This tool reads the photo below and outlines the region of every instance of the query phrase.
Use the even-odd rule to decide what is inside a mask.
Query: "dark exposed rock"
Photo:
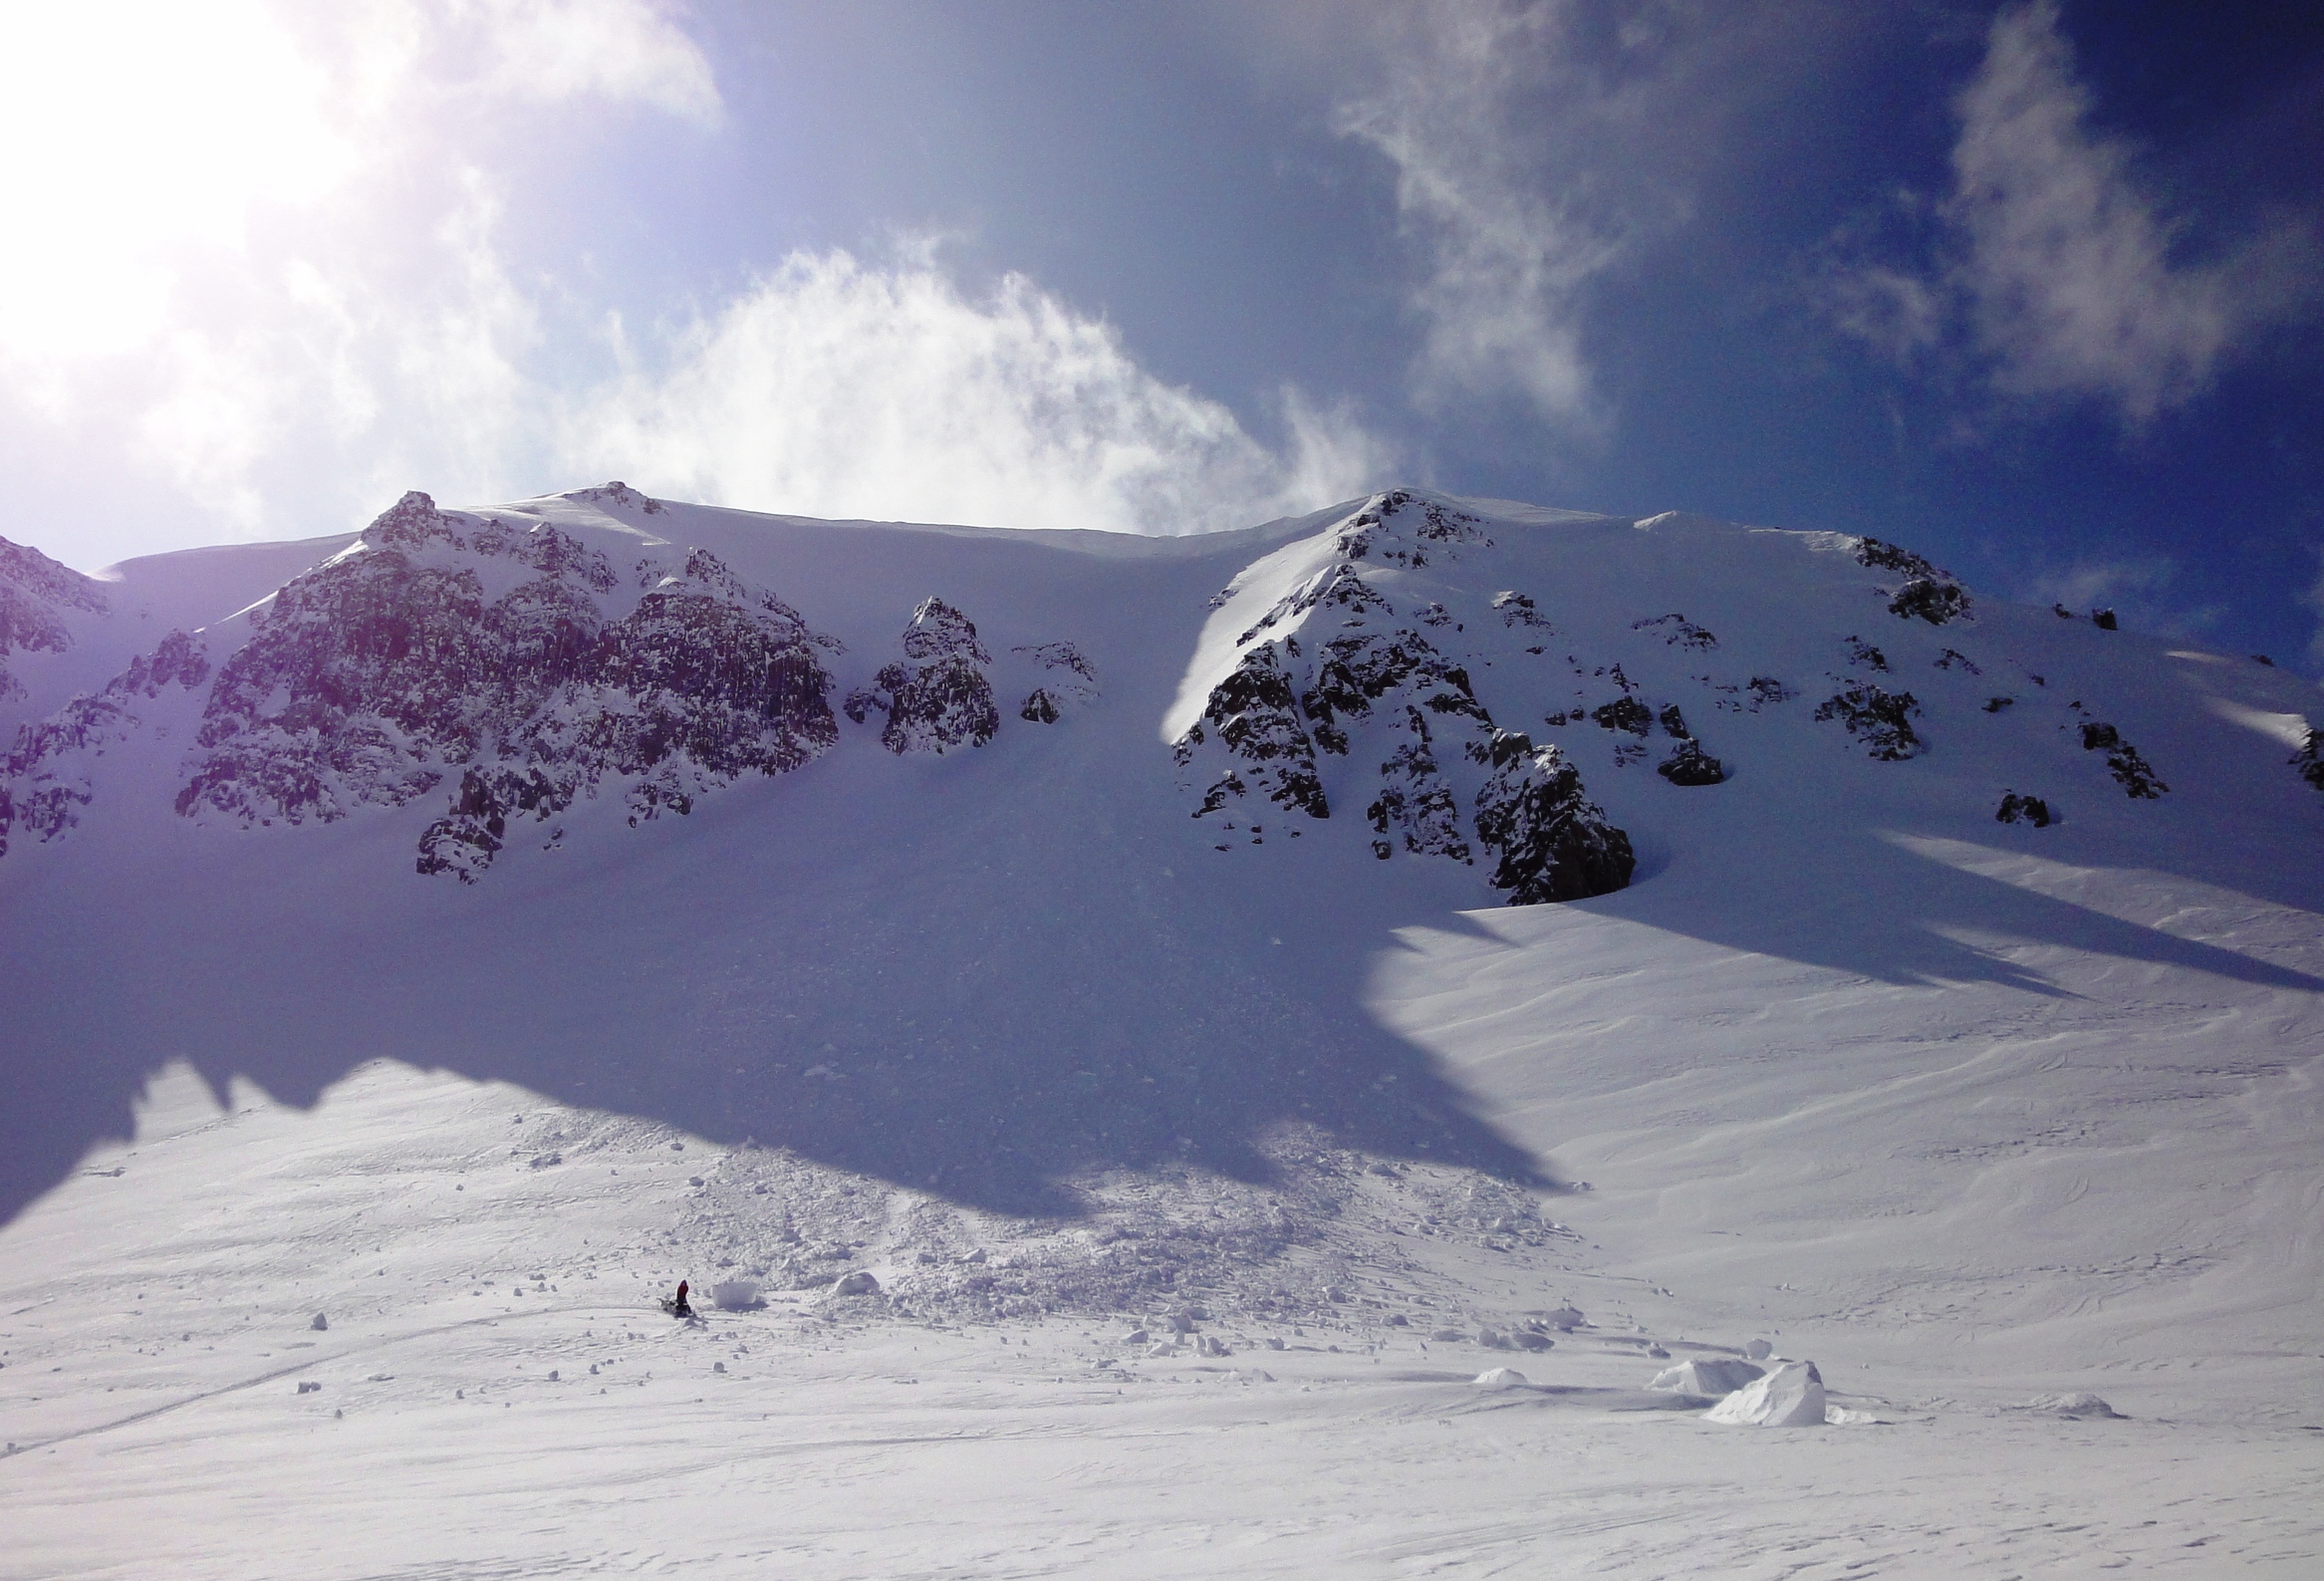
[[[1342,612],[1344,625],[1357,626],[1369,612],[1393,617],[1391,606],[1346,563],[1336,563],[1317,573],[1236,639],[1239,644],[1247,644],[1262,633],[1282,623],[1299,619],[1313,609],[1324,608]]]
[[[1512,906],[1571,901],[1612,893],[1628,886],[1636,865],[1627,833],[1605,822],[1603,810],[1586,799],[1580,776],[1553,745],[1536,746],[1524,733],[1494,730],[1484,748],[1489,775],[1478,795],[1474,823],[1479,845],[1499,856],[1489,881],[1494,888],[1509,891]]]
[[[1991,713],[1998,713],[2013,705],[2016,699],[2007,695],[1995,695],[1988,698],[1981,706],[1982,710]]]
[[[2021,795],[2012,791],[2004,794],[1995,815],[1996,821],[2005,823],[2029,822],[2034,828],[2045,828],[2061,821],[2043,798]]]
[[[138,656],[97,695],[76,696],[43,720],[20,726],[13,748],[0,762],[0,856],[5,854],[11,828],[28,831],[44,841],[57,837],[78,823],[78,809],[92,802],[94,791],[86,759],[128,739],[140,721],[132,707],[139,698],[152,700],[172,683],[190,691],[207,677],[210,667],[200,640],[175,630],[163,638],[151,655]]]
[[[1691,739],[1692,733],[1688,727],[1678,706],[1674,703],[1665,706],[1660,712],[1659,719],[1666,733],[1673,738],[1684,740]]]
[[[2108,770],[2131,798],[2138,799],[2158,799],[2171,788],[2156,776],[2153,769],[2112,723],[2086,722],[2080,726],[2082,743],[2086,750],[2105,751]]]
[[[1369,718],[1375,702],[1397,690],[1433,714],[1455,714],[1485,723],[1485,713],[1474,697],[1469,677],[1416,631],[1399,631],[1333,638],[1318,655],[1312,683],[1298,699],[1315,730],[1316,744],[1331,752],[1347,751],[1346,722]]]
[[[1870,568],[1898,571],[1910,577],[1934,577],[1938,575],[1936,567],[1922,556],[1877,538],[1866,537],[1859,540],[1854,554],[1860,564]]]
[[[1908,582],[1898,591],[1889,604],[1890,613],[1905,618],[1917,617],[1933,625],[1942,625],[1969,615],[1970,601],[1964,590],[1955,583],[1920,576]]]
[[[1405,849],[1412,854],[1439,855],[1460,862],[1469,861],[1469,848],[1460,831],[1457,802],[1432,751],[1432,737],[1425,714],[1418,707],[1407,704],[1403,739],[1380,768],[1383,791],[1366,809],[1377,836],[1385,837],[1393,830],[1401,834]],[[1375,839],[1374,851],[1380,855],[1380,840]]]
[[[71,635],[60,614],[67,609],[101,614],[108,606],[101,584],[28,547],[0,538],[0,700],[20,695],[22,687],[5,662],[12,652],[65,652],[71,645]]]
[[[1873,758],[1884,761],[1900,761],[1920,754],[1925,744],[1911,726],[1910,719],[1921,712],[1917,699],[1910,692],[1890,693],[1875,685],[1859,683],[1851,686],[1820,704],[1813,715],[1817,721],[1839,720],[1851,735],[1864,743]]]
[[[1380,563],[1404,569],[1425,568],[1431,551],[1441,554],[1465,544],[1492,545],[1474,516],[1434,502],[1416,499],[1409,491],[1395,490],[1375,497],[1342,528],[1335,544],[1340,556],[1349,562],[1377,558]]]
[[[662,503],[632,488],[622,481],[616,480],[603,485],[570,491],[562,497],[581,502],[620,506],[638,510],[642,514],[649,515],[661,513],[663,509]]]
[[[1727,776],[1720,760],[1704,751],[1698,742],[1684,739],[1657,769],[1658,773],[1675,785],[1688,787],[1722,784]]]
[[[1525,594],[1513,591],[1505,591],[1495,595],[1490,606],[1501,614],[1505,625],[1512,628],[1537,629],[1554,634],[1554,627],[1537,612],[1534,600]]]
[[[1654,727],[1654,716],[1648,706],[1633,696],[1627,695],[1592,710],[1591,717],[1603,728],[1630,733],[1642,737],[1649,735]]]
[[[620,774],[642,774],[679,757],[717,781],[752,772],[780,775],[829,750],[838,736],[826,697],[832,680],[808,643],[804,623],[787,610],[753,609],[711,594],[672,590],[647,594],[630,616],[608,628],[592,653],[587,679],[595,704],[569,732],[544,718],[523,733],[544,747],[569,745],[603,759],[604,767]]]
[[[1869,537],[1858,540],[1855,554],[1859,563],[1869,568],[1899,572],[1907,579],[1889,602],[1890,613],[1907,618],[1918,617],[1937,626],[1968,615],[1970,602],[1964,590],[1954,580],[1924,557],[1893,544]]]
[[[1665,644],[1698,652],[1707,652],[1718,647],[1717,639],[1705,629],[1687,620],[1681,614],[1675,613],[1632,622],[1632,630],[1642,631],[1665,628]]]
[[[1206,789],[1197,817],[1219,810],[1230,796],[1239,799],[1254,785],[1268,801],[1324,819],[1330,812],[1315,764],[1315,741],[1301,720],[1277,644],[1268,641],[1246,653],[1234,670],[1211,689],[1201,717],[1178,742],[1174,755],[1182,768],[1191,765],[1198,749],[1214,740],[1235,762]]]
[[[1760,706],[1791,700],[1798,692],[1774,677],[1754,675],[1747,683],[1747,688],[1752,695],[1752,711],[1756,712]]]
[[[1944,648],[1934,662],[1936,667],[1948,670],[1955,668],[1965,669],[1971,675],[1981,675],[1981,668],[1965,656],[1950,648]]]
[[[196,737],[196,757],[176,800],[180,813],[216,812],[246,824],[337,819],[359,805],[400,805],[459,770],[461,778],[446,813],[422,835],[418,869],[472,880],[501,848],[510,819],[549,817],[612,776],[622,780],[632,822],[689,808],[699,792],[747,773],[785,773],[827,750],[837,739],[819,648],[836,648],[775,597],[747,585],[705,550],[638,565],[636,606],[616,621],[601,604],[624,580],[605,556],[557,528],[440,512],[424,494],[410,493],[378,519],[356,547],[280,589],[255,634],[218,668]],[[488,602],[483,572],[505,582],[506,568],[534,572]],[[644,496],[608,497],[643,511]]]
[[[2289,761],[2304,781],[2319,791],[2324,791],[2324,732],[2311,728],[2308,732],[2302,747]]]
[[[2075,614],[2061,604],[2053,604],[2053,614],[2060,619],[2069,620],[2076,619]]]
[[[1880,672],[1888,672],[1890,666],[1885,655],[1881,650],[1862,641],[1859,637],[1852,635],[1846,639],[1849,650],[1849,662],[1852,666],[1868,668]]]
[[[33,549],[0,536],[0,585],[51,605],[94,613],[103,613],[108,607],[102,584]]]
[[[985,668],[991,661],[971,621],[940,599],[929,597],[916,608],[901,639],[906,659],[881,668],[870,691],[851,692],[844,707],[851,718],[861,723],[872,706],[884,708],[888,715],[881,743],[899,756],[915,751],[943,752],[958,746],[980,747],[990,741],[999,728],[999,713]]]
[[[2098,629],[2111,632],[2118,630],[2119,625],[2116,613],[2110,607],[2093,610],[2091,617],[2092,622]]]
[[[1031,723],[1058,723],[1068,709],[1094,700],[1100,694],[1094,668],[1076,646],[1066,641],[1042,644],[1020,646],[1011,650],[1011,656],[1032,665],[1044,678],[1020,704],[1019,716]]]

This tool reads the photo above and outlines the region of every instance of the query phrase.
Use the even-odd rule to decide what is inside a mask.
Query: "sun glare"
[[[21,358],[57,361],[134,351],[164,328],[183,267],[202,251],[237,248],[254,205],[312,199],[339,183],[354,162],[354,150],[325,121],[329,85],[263,6],[244,0],[195,5],[180,0],[93,6],[0,0],[0,51],[14,68],[0,112],[0,209],[11,217],[12,243],[0,257],[0,348]]]

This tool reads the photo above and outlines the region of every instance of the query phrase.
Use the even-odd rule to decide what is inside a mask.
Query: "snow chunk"
[[[761,1305],[761,1285],[754,1279],[738,1279],[716,1282],[711,1288],[712,1301],[720,1309],[730,1311],[748,1310]]]
[[[2006,1409],[2018,1412],[2039,1414],[2079,1420],[2126,1420],[2105,1401],[2094,1393],[2075,1392],[2043,1395]]]
[[[1647,1387],[1651,1390],[1714,1397],[1723,1397],[1742,1389],[1765,1376],[1765,1370],[1750,1362],[1733,1358],[1701,1358],[1662,1370]]]
[[[1496,1367],[1483,1372],[1474,1378],[1473,1383],[1478,1387],[1497,1390],[1527,1387],[1529,1382],[1525,1375],[1513,1369],[1505,1367]]]
[[[1788,1362],[1727,1397],[1706,1414],[1706,1420],[1723,1424],[1771,1427],[1825,1426],[1827,1403],[1820,1374],[1811,1362]]]

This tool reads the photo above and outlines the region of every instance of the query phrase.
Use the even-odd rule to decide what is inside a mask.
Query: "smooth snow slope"
[[[1372,847],[1370,758],[1319,758],[1331,819],[1243,801],[1204,819],[1170,752],[1263,610],[1330,570],[1348,507],[1244,534],[1169,542],[798,521],[669,504],[650,516],[589,491],[510,507],[599,543],[703,546],[843,643],[837,691],[869,684],[923,597],[957,606],[990,648],[1076,643],[1100,694],[1051,726],[1003,717],[989,746],[896,758],[870,719],[805,768],[737,783],[633,830],[614,796],[576,805],[555,850],[515,839],[473,887],[412,873],[413,841],[442,796],[322,825],[236,829],[170,811],[196,693],[106,752],[78,826],[0,857],[10,1225],[0,1233],[0,1434],[30,1450],[0,1463],[1,1574],[551,1574],[684,1561],[723,1573],[1493,1573],[1587,1563],[1608,1574],[2026,1573],[2112,1561],[2316,1574],[2324,1538],[2299,1493],[2324,1468],[2318,1089],[2323,798],[2289,763],[2319,707],[2297,676],[1985,600],[1945,626],[1895,615],[1850,541],[1666,517],[1638,524],[1434,496],[1490,539],[1363,578],[1461,665],[1494,722],[1559,746],[1640,856],[1630,889],[1564,906],[1501,908],[1480,867]],[[1818,1363],[1841,1405],[1890,1422],[1785,1440],[1647,1406],[1648,1342],[1734,1347],[1756,1335]],[[1631,692],[1683,718],[1731,778],[1683,788],[1654,774],[1675,737],[1544,720]],[[277,550],[209,552],[165,623],[213,630],[288,574]],[[1867,681],[1916,694],[1925,754],[1880,762],[1816,704]],[[658,1281],[764,1270],[771,1306],[677,1336],[644,1299]],[[1146,1356],[1123,1333],[1196,1307],[1232,1357]],[[2170,789],[2134,800],[2082,734],[2110,722]],[[138,645],[96,637],[43,662],[94,690]],[[1571,1302],[1584,1322],[1543,1354],[1480,1346]],[[2076,1389],[2100,1392],[2129,1423],[2001,1411]],[[1459,1381],[1499,1361],[1556,1390],[1485,1396]],[[1996,824],[2003,790],[2044,796],[2061,825]],[[842,1299],[814,1278],[867,1269],[884,1295]],[[171,588],[167,557],[130,568],[138,588]]]

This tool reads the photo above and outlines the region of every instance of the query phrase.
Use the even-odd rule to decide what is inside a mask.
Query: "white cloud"
[[[703,125],[716,125],[723,109],[709,64],[696,45],[655,6],[637,0],[449,0],[449,16],[480,34],[494,66],[485,77],[486,86],[549,102],[588,97],[640,103]]]
[[[255,221],[288,219],[314,266],[338,273],[368,265],[358,249],[331,257],[351,214],[373,209],[444,160],[441,127],[462,124],[499,99],[631,101],[708,124],[720,108],[707,62],[687,37],[646,0],[371,0],[317,9],[261,0],[127,0],[103,7],[0,0],[0,46],[15,69],[0,106],[0,210],[12,216],[12,243],[0,256],[0,357],[38,385],[42,404],[68,406],[77,370],[204,327],[203,286],[220,272],[272,278],[286,261],[253,249]]]
[[[294,256],[272,281],[254,282],[248,309],[175,330],[147,361],[155,373],[148,401],[135,425],[138,450],[165,469],[207,512],[243,532],[314,530],[294,517],[303,508],[334,520],[366,511],[420,481],[460,497],[503,492],[537,465],[548,398],[523,368],[540,337],[541,308],[510,280],[496,243],[497,208],[486,180],[471,170],[453,185],[452,208],[433,225],[405,239],[390,271],[325,266]]]
[[[1621,227],[1560,162],[1561,144],[1578,121],[1619,119],[1628,108],[1623,97],[1590,81],[1571,58],[1566,32],[1570,8],[1553,0],[1513,8],[1490,0],[1440,0],[1436,4],[1389,13],[1379,41],[1384,78],[1374,91],[1340,106],[1335,129],[1371,144],[1396,166],[1399,212],[1427,259],[1428,274],[1411,296],[1425,333],[1417,368],[1422,404],[1438,405],[1461,394],[1515,391],[1546,419],[1586,426],[1599,416],[1581,334],[1581,293],[1623,253]]]
[[[618,473],[674,495],[805,514],[1174,534],[1247,524],[1351,495],[1374,483],[1385,457],[1346,413],[1317,411],[1291,392],[1281,398],[1287,443],[1280,454],[1256,442],[1223,404],[1156,380],[1136,364],[1111,326],[1080,315],[1021,276],[1005,277],[987,301],[969,301],[925,253],[880,268],[836,252],[795,255],[748,292],[684,333],[665,367],[636,370],[571,409],[560,447],[571,471]]]
[[[708,62],[661,8],[643,0],[359,0],[326,9],[225,0],[189,24],[167,3],[132,25],[46,21],[51,9],[0,0],[0,31],[50,84],[15,105],[16,132],[61,136],[83,162],[22,193],[49,228],[0,269],[28,289],[0,305],[0,359],[18,375],[11,394],[112,463],[138,455],[200,512],[246,535],[312,533],[368,514],[408,486],[476,502],[620,473],[668,493],[799,512],[1163,532],[1235,526],[1345,498],[1377,481],[1385,456],[1361,423],[1284,390],[1271,402],[1280,444],[1261,443],[1223,403],[1153,379],[1112,330],[1018,276],[972,301],[925,249],[876,266],[837,252],[793,256],[745,292],[634,347],[603,329],[619,319],[564,280],[513,265],[487,128],[540,102],[617,101],[713,127],[721,108]],[[108,75],[154,95],[125,108]]]
[[[2139,179],[2131,146],[2091,131],[2092,94],[2077,78],[2056,0],[2034,0],[2002,10],[1991,23],[1984,61],[1955,103],[1961,129],[1952,152],[1953,190],[1937,211],[1944,260],[1929,274],[1876,266],[1838,269],[1827,280],[1827,307],[1841,328],[1902,363],[1959,332],[1974,346],[1999,391],[2028,398],[2097,398],[2135,429],[2202,393],[2225,362],[2313,298],[2315,247],[2307,231],[2286,220],[2200,262],[2186,259],[2189,231]]]

